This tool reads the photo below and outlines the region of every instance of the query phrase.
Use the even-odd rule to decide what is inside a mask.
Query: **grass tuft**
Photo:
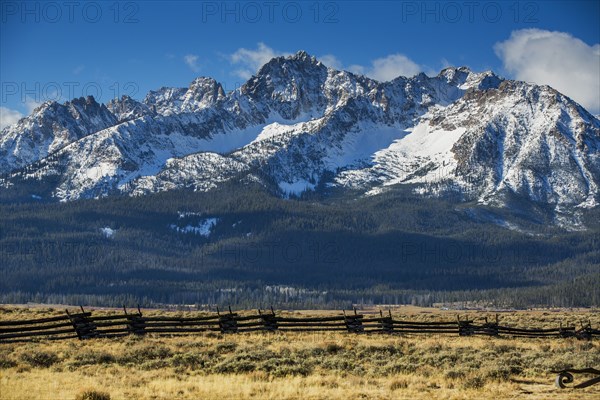
[[[32,367],[39,368],[48,368],[55,364],[59,361],[58,355],[53,352],[47,351],[33,350],[21,354],[21,360],[28,364]]]
[[[75,400],[111,400],[111,398],[109,394],[108,393],[94,390],[84,390],[84,391],[78,394],[75,398]]]

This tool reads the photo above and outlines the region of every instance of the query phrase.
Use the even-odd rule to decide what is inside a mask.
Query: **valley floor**
[[[600,396],[600,385],[584,389],[558,389],[554,384],[555,375],[550,370],[566,368],[600,367],[600,342],[571,339],[516,339],[481,337],[356,335],[345,333],[278,333],[225,335],[211,333],[189,336],[162,337],[154,336],[109,339],[50,341],[0,344],[0,399],[74,400],[159,399],[435,399],[595,399]],[[535,312],[501,315],[516,325],[554,325],[557,321],[591,321],[593,326],[600,323],[598,312],[554,313]],[[35,317],[54,311],[0,308],[0,319]],[[432,316],[421,311],[410,318],[426,319]],[[581,382],[583,378],[576,376],[575,383]],[[97,395],[85,397],[85,393]]]

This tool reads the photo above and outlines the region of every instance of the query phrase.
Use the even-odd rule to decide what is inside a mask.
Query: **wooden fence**
[[[498,319],[493,322],[476,323],[472,320],[458,318],[454,321],[427,322],[402,320],[394,318],[391,313],[365,316],[356,312],[334,316],[314,317],[294,317],[278,316],[272,309],[269,313],[259,311],[253,315],[241,315],[232,312],[224,313],[216,313],[194,317],[160,316],[144,316],[139,308],[134,312],[129,312],[124,308],[122,314],[96,315],[82,308],[74,313],[67,310],[65,315],[46,318],[15,321],[0,321],[0,343],[31,340],[35,339],[56,340],[77,338],[81,340],[85,339],[118,337],[132,334],[136,335],[155,334],[178,335],[187,335],[204,332],[217,332],[229,334],[258,331],[273,332],[277,331],[296,332],[316,331],[320,332],[337,331],[366,334],[442,334],[462,336],[484,335],[491,336],[536,337],[592,339],[600,337],[600,330],[591,328],[591,324],[578,328],[571,326],[546,329],[532,328],[519,328],[500,325]]]

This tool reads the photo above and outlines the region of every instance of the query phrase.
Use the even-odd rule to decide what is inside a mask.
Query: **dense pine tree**
[[[464,209],[479,206],[414,196],[407,187],[377,196],[355,198],[323,189],[296,199],[280,199],[262,187],[240,189],[233,184],[209,193],[180,191],[133,198],[117,197],[60,204],[35,201],[13,203],[6,197],[0,207],[0,302],[8,303],[34,301],[93,305],[176,304],[231,304],[247,307],[275,305],[289,307],[348,307],[354,303],[380,304],[401,303],[426,304],[474,301],[501,307],[558,306],[600,306],[600,233],[598,209],[584,211],[589,230],[570,233],[540,220],[532,221],[513,217],[525,232],[510,230],[493,224],[473,221]],[[209,217],[219,219],[208,237],[176,230],[198,225]],[[490,213],[506,217],[505,211],[489,209]],[[102,228],[115,230],[111,237]]]

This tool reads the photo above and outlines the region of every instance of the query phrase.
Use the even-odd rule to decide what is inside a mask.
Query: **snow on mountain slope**
[[[23,167],[42,158],[72,142],[77,140],[89,134],[113,125],[118,121],[105,105],[97,103],[93,97],[80,98],[61,104],[50,101],[44,103],[34,110],[30,116],[22,119],[15,124],[4,128],[0,134],[0,173],[6,173]]]
[[[266,166],[270,157],[274,157],[282,147],[288,145],[294,136],[305,134],[319,123],[315,121],[286,124],[275,122],[266,125],[250,128],[239,132],[240,137],[245,138],[249,143],[240,146],[234,151],[230,148],[221,148],[220,154],[213,152],[218,150],[206,150],[179,158],[168,160],[161,172],[155,176],[149,176],[143,177],[131,183],[131,192],[135,195],[184,187],[196,190],[208,190],[216,187],[220,183],[238,176],[255,168]],[[221,136],[226,138],[229,134]]]
[[[147,115],[152,116],[156,114],[146,105],[135,100],[128,96],[124,95],[119,99],[113,99],[107,104],[107,108],[113,113],[119,123],[135,119]]]
[[[594,206],[599,199],[600,155],[600,122],[573,101],[550,88],[508,81],[495,88],[484,90],[471,89],[462,99],[447,107],[434,110],[403,138],[375,154],[372,167],[360,170],[347,171],[337,176],[335,182],[347,186],[382,185],[386,186],[401,183],[438,184],[429,191],[439,190],[439,184],[485,204],[502,205],[506,195],[515,195],[538,202],[560,206]],[[427,184],[422,190],[428,192]]]
[[[593,205],[599,200],[600,170],[600,122],[575,102],[547,86],[538,86],[521,82],[506,81],[496,90],[470,92],[449,108],[446,119],[451,125],[468,127],[467,133],[461,137],[452,150],[457,160],[456,176],[475,190],[482,202],[493,202],[503,194],[509,192],[537,202],[564,205]]]
[[[5,155],[0,166],[4,172],[27,165],[27,170],[10,174],[2,183],[6,186],[39,179],[54,181],[52,195],[59,200],[104,196],[116,193],[138,195],[181,188],[209,190],[226,181],[257,173],[275,183],[283,195],[298,194],[305,190],[314,190],[322,184],[363,189],[367,193],[376,193],[386,186],[411,183],[423,194],[438,195],[452,190],[466,199],[500,206],[513,196],[556,207],[587,206],[597,205],[600,180],[600,122],[577,104],[548,87],[504,80],[490,71],[475,73],[464,67],[444,69],[434,78],[421,73],[411,78],[399,77],[384,84],[360,75],[328,68],[303,51],[292,56],[274,58],[238,89],[225,95],[221,85],[209,78],[196,78],[188,88],[163,88],[149,93],[142,103],[125,96],[102,106],[89,99],[83,113],[80,99],[64,105],[45,105],[59,113],[41,110],[3,131],[0,146]]]
[[[203,152],[194,154],[181,158],[174,158],[167,160],[166,165],[158,174],[143,176],[131,182],[127,188],[128,193],[135,196],[182,188],[191,189],[195,191],[205,191],[216,188],[218,184],[233,178],[237,174],[247,170],[247,166],[230,158],[211,152]]]
[[[152,91],[148,93],[143,102],[152,111],[165,116],[187,112],[195,112],[212,106],[225,98],[225,94],[221,85],[211,78],[199,77],[192,82],[188,88],[168,88],[164,87],[156,91]]]
[[[224,96],[221,86],[212,79],[199,77],[186,89],[174,89],[164,88],[148,94],[143,104],[127,97],[110,102],[108,110],[113,112],[112,127],[99,131],[77,144],[67,148],[35,167],[36,171],[26,173],[25,178],[42,178],[46,172],[59,175],[60,182],[54,195],[62,199],[107,195],[119,187],[126,191],[128,182],[140,176],[154,175],[162,168],[167,168],[166,160],[202,151],[226,153],[240,148],[253,141],[264,126],[276,121],[286,124],[292,124],[302,121],[316,121],[326,116],[331,122],[326,129],[337,132],[332,143],[323,134],[319,135],[320,145],[312,148],[321,152],[331,144],[335,145],[345,134],[344,130],[365,119],[392,125],[399,114],[404,119],[410,110],[416,116],[439,96],[436,91],[449,85],[446,78],[420,76],[415,80],[398,79],[396,83],[383,85],[375,81],[349,73],[329,69],[302,51],[293,57],[273,59],[242,87],[228,96]],[[318,170],[308,174],[312,180],[325,170],[322,160],[304,160],[305,167],[279,173],[282,179],[290,182],[307,174],[296,172],[318,164]],[[344,157],[356,162],[368,154],[352,155],[352,148],[340,153],[334,146],[328,164],[340,164]],[[249,160],[253,149],[259,154],[269,147],[263,143],[246,150],[240,157]],[[294,145],[296,157],[302,154],[301,141]],[[278,153],[281,160],[287,159],[285,150]],[[453,96],[461,94],[459,89]]]
[[[22,173],[22,179],[34,179],[55,176],[59,182],[53,195],[62,200],[71,200],[83,197],[98,197],[130,190],[130,182],[141,177],[156,175],[162,169],[169,166],[168,161],[173,158],[203,151],[229,152],[249,142],[255,138],[259,129],[229,129],[226,134],[215,129],[213,134],[196,136],[191,133],[199,133],[193,127],[205,121],[209,123],[215,117],[211,115],[203,116],[195,114],[193,119],[189,115],[183,119],[176,116],[166,117],[159,124],[156,119],[144,117],[120,124],[88,136],[65,147],[49,158],[42,160],[36,164],[33,172]],[[164,128],[166,124],[174,127],[166,132]]]
[[[219,221],[219,218],[206,218],[208,219],[200,220],[198,224],[194,225],[189,224],[182,227],[172,223],[169,227],[173,230],[179,233],[190,233],[206,237],[209,237],[212,231]]]
[[[451,151],[452,147],[465,131],[464,127],[451,130],[445,130],[430,126],[430,122],[426,120],[413,127],[404,130],[395,141],[388,146],[381,146],[382,150],[375,152],[373,158],[373,166],[366,169],[345,171],[336,177],[336,183],[345,186],[354,186],[377,182],[386,186],[401,183],[425,183],[441,181],[448,178],[450,171],[457,166]]]

